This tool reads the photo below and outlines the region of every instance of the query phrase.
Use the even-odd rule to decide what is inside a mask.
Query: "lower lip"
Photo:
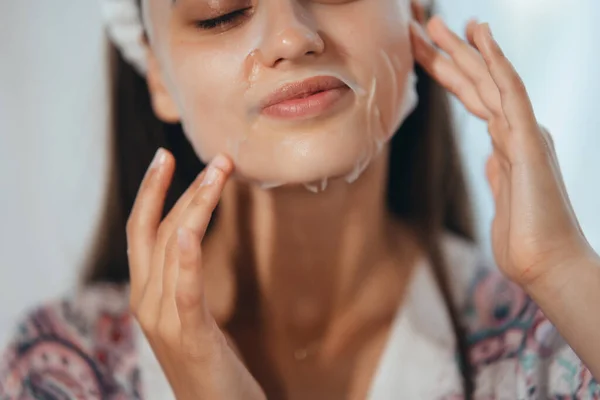
[[[330,109],[348,93],[349,87],[341,87],[317,93],[308,97],[288,100],[270,106],[263,109],[262,113],[268,116],[283,119],[290,119],[316,116]]]

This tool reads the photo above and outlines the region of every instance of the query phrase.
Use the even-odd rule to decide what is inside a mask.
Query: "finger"
[[[142,308],[156,320],[158,318],[162,295],[163,285],[163,274],[165,258],[165,250],[169,239],[173,234],[176,228],[177,220],[191,201],[196,192],[200,186],[205,174],[203,170],[190,186],[178,200],[160,225],[159,231],[152,254],[152,259],[150,262],[150,270],[147,285],[143,288],[142,299],[143,304]]]
[[[473,47],[464,41],[450,29],[446,25],[440,17],[433,17],[428,24],[427,28],[432,39],[443,51],[447,53],[458,67],[470,81],[474,84],[481,99],[489,111],[501,116],[502,111],[499,91],[491,76],[485,63],[478,51]]]
[[[498,158],[492,153],[489,157],[486,163],[486,177],[488,182],[495,202],[497,202],[499,194],[500,186],[500,172],[501,174]]]
[[[168,250],[165,259],[165,273],[171,270],[174,283],[174,291],[165,290],[160,306],[158,328],[160,338],[168,343],[173,343],[182,334],[184,328],[189,332],[190,328],[196,334],[201,333],[201,329],[205,327],[211,312],[208,312],[204,298],[204,290],[202,278],[201,251],[200,239],[188,228],[180,227],[174,234],[173,248]]]
[[[467,40],[468,43],[472,46],[476,48],[476,45],[474,41],[474,33],[476,28],[479,22],[475,19],[470,19],[467,23],[465,31],[465,36]]]
[[[196,234],[202,240],[211,217],[211,215],[217,205],[225,185],[230,176],[233,171],[233,163],[227,156],[220,154],[215,157],[208,166],[205,176],[199,188],[187,208],[181,216],[178,225],[186,227]]]
[[[217,205],[226,182],[233,170],[232,162],[226,157],[222,155],[217,155],[209,165],[203,181],[187,208],[182,214],[178,222],[179,229],[184,228],[191,231],[198,244],[202,242],[205,233],[213,212]],[[168,302],[174,304],[177,276],[177,259],[178,249],[177,234],[174,234],[168,241],[166,248],[163,276],[163,302]]]
[[[192,183],[180,197],[175,204],[162,221],[161,226],[161,230],[165,232],[163,245],[172,234],[181,215],[188,206],[202,183],[203,180],[206,173],[206,169],[199,173]]]
[[[159,232],[152,257],[153,263],[162,264],[164,257],[164,248],[168,240],[172,235],[176,227],[177,220],[189,204],[200,186],[206,171],[202,171],[180,197],[164,219],[160,225]],[[150,274],[150,281],[154,278],[155,274],[160,281],[162,275],[162,267],[158,265],[153,265]]]
[[[503,116],[499,117],[494,116],[488,120],[488,132],[490,136],[494,150],[499,154],[500,160],[509,162],[511,153],[510,151],[508,138],[510,129],[506,120]]]
[[[210,319],[210,313],[205,302],[201,260],[201,249],[200,242],[195,234],[189,229],[185,227],[178,228],[177,237],[178,251],[179,257],[178,274],[176,284],[175,302],[181,328],[183,333],[196,332],[207,326]]]
[[[460,70],[456,64],[438,51],[426,38],[422,28],[415,23],[411,23],[411,36],[413,49],[416,61],[437,81],[446,89],[453,94],[464,104],[468,111],[483,119],[488,119],[491,113],[483,103],[475,87],[472,83]]]
[[[524,85],[522,81],[512,65],[504,55],[498,44],[492,37],[488,24],[483,24],[478,26],[474,34],[474,40],[484,59],[490,72],[491,76],[499,90],[503,112],[508,123],[513,130],[520,132],[529,132],[536,131],[537,125],[533,109]]]
[[[132,307],[136,307],[144,287],[147,283],[152,250],[156,237],[156,233],[161,217],[167,191],[173,175],[174,167],[174,161],[172,155],[166,150],[160,148],[156,153],[142,182],[128,220],[126,229],[131,287],[130,299]]]

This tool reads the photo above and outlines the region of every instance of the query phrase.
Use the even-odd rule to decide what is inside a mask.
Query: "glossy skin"
[[[471,112],[486,121],[493,146],[493,151],[488,161],[486,171],[495,203],[495,216],[492,226],[492,245],[497,264],[504,275],[521,286],[536,302],[595,376],[600,378],[600,347],[594,338],[600,333],[600,319],[593,311],[600,302],[600,263],[598,254],[590,247],[578,223],[564,184],[551,136],[537,121],[524,84],[493,38],[487,24],[468,23],[466,32],[467,42],[463,41],[449,30],[438,17],[428,23],[428,33],[435,43],[451,57],[446,57],[430,45],[417,25],[412,26],[414,47],[417,60],[443,85],[458,97]]]
[[[396,129],[405,113],[405,95],[414,83],[408,79],[414,65],[408,34],[409,1],[385,0],[362,0],[262,1],[257,6],[246,0],[228,0],[210,1],[179,0],[173,4],[162,0],[148,0],[146,4],[146,24],[150,33],[151,59],[149,72],[160,114],[168,119],[181,121],[188,137],[199,156],[206,162],[222,151],[232,157],[236,164],[236,176],[268,185],[299,184],[341,177],[352,177],[375,157]],[[261,105],[284,85],[306,80],[314,77],[339,78],[351,89],[329,106],[314,107],[307,115],[305,103],[291,110],[264,112]],[[237,11],[232,18],[219,24],[210,20]]]
[[[581,232],[567,196],[549,134],[537,122],[522,82],[491,36],[486,24],[469,23],[465,42],[448,30],[440,19],[435,18],[427,24],[427,35],[416,25],[411,27],[412,48],[416,59],[430,74],[459,98],[472,113],[487,121],[494,148],[487,171],[496,206],[496,216],[492,227],[494,255],[502,272],[531,295],[596,377],[600,377],[600,350],[596,339],[600,331],[600,318],[593,311],[600,302],[600,262]],[[228,213],[226,206],[233,193],[225,185],[235,166],[226,156],[215,157],[205,173],[194,183],[167,217],[161,222],[162,205],[174,168],[174,159],[162,150],[144,180],[128,224],[128,235],[131,276],[131,306],[164,370],[178,399],[196,398],[261,399],[266,397],[257,381],[239,359],[234,346],[221,329],[208,277],[223,268],[224,263],[212,268],[208,255],[220,251],[205,241],[204,233],[212,212],[222,193],[226,220]],[[363,327],[371,322],[372,309],[364,309],[367,300],[347,309],[347,314],[319,313],[319,309],[338,310],[330,304],[353,297],[335,292],[335,282],[343,282],[359,272],[361,265],[347,264],[338,270],[332,260],[352,254],[357,244],[330,234],[332,225],[338,224],[339,232],[347,233],[340,221],[350,204],[376,204],[383,185],[385,163],[377,159],[366,177],[350,187],[336,185],[318,197],[308,198],[295,191],[251,192],[256,203],[255,218],[270,223],[258,224],[254,231],[258,256],[259,288],[265,300],[262,306],[272,317],[274,327],[297,327],[273,338],[284,341],[300,332],[308,332],[316,321],[339,333],[344,317]],[[348,380],[356,376],[369,383],[389,325],[381,322],[374,341],[364,341],[350,348],[354,353],[368,352],[366,367],[342,378]],[[401,256],[385,246],[377,247],[389,231],[380,214],[373,213],[355,223],[381,234],[371,243],[364,237],[357,242],[388,260]],[[381,297],[394,291],[385,284],[393,280],[395,291],[408,275],[389,279],[385,274],[387,263],[383,262],[371,274],[374,278],[367,288]],[[293,251],[299,232],[309,233],[302,243],[308,254],[317,254],[310,264],[316,264],[319,270],[293,263],[303,255]],[[154,94],[157,113],[168,119],[170,108],[160,84],[149,82]],[[279,362],[280,372],[287,376],[288,388],[293,388],[299,379],[301,369]],[[343,353],[324,345],[322,350],[331,364]],[[364,398],[365,387],[349,389],[348,398]],[[280,248],[291,250],[264,260],[261,255]],[[297,221],[295,231],[276,225],[281,221]],[[217,229],[211,236],[227,241],[226,229]],[[410,233],[393,230],[395,239],[408,240]],[[322,340],[326,343],[339,342],[341,336],[330,334]],[[312,383],[326,394],[329,389],[324,381]],[[402,297],[392,297],[390,310],[397,308]],[[271,355],[285,353],[285,345],[272,349]],[[411,258],[404,258],[399,264],[410,270]],[[432,46],[425,35],[429,36],[448,57]],[[282,290],[268,284],[275,280]]]

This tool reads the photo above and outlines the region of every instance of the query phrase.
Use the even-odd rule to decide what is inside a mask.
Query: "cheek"
[[[385,136],[394,132],[401,119],[405,108],[410,102],[407,92],[411,89],[412,82],[409,77],[414,68],[414,61],[410,44],[408,21],[408,17],[399,5],[399,0],[385,1],[374,1],[364,0],[352,4],[357,4],[356,9],[346,9],[351,15],[339,15],[338,29],[329,31],[332,40],[346,59],[348,66],[358,78],[361,85],[366,91],[374,95],[373,110],[379,117]],[[328,25],[335,28],[335,23]]]
[[[395,131],[401,121],[407,108],[412,106],[414,85],[415,83],[410,77],[414,70],[414,60],[412,54],[408,37],[406,34],[402,34],[387,46],[382,46],[377,59],[378,60],[374,65],[375,70],[373,73],[377,81],[376,101],[381,111],[384,123],[390,132]]]
[[[185,114],[190,112],[207,114],[224,103],[227,99],[231,100],[232,83],[237,79],[238,64],[225,52],[212,52],[202,51],[185,46],[181,46],[173,50],[171,58],[173,67],[171,73],[173,80],[172,91],[179,106]]]
[[[180,111],[181,121],[188,139],[194,147],[199,156],[205,160],[224,148],[233,135],[227,132],[242,132],[241,121],[233,116],[242,115],[243,109],[242,96],[239,92],[240,66],[242,62],[235,57],[232,52],[226,50],[220,51],[209,51],[191,46],[180,45],[172,50],[171,57],[172,63],[171,74],[172,80],[171,91]]]

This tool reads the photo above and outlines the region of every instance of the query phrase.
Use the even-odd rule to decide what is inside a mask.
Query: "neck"
[[[224,236],[224,232],[238,232],[236,246],[245,241],[252,259],[247,262],[254,266],[261,310],[272,329],[282,329],[306,340],[323,335],[337,315],[342,314],[372,280],[374,271],[393,264],[398,269],[398,253],[400,248],[398,238],[399,227],[388,214],[386,204],[388,153],[384,151],[370,166],[356,182],[349,184],[343,180],[332,181],[324,192],[315,194],[302,187],[285,187],[267,190],[232,182],[224,194],[215,236]],[[240,218],[247,223],[240,233]]]

